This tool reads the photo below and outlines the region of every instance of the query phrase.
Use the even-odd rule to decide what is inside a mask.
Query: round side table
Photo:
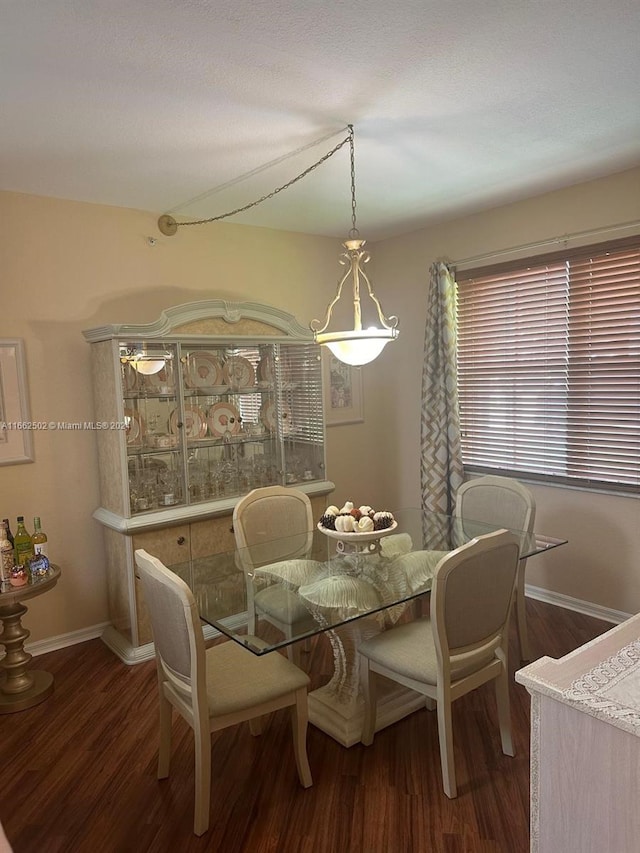
[[[27,669],[27,665],[33,656],[24,650],[24,643],[31,633],[22,624],[21,620],[28,608],[21,602],[50,590],[56,585],[61,573],[60,568],[51,564],[48,575],[31,580],[22,587],[7,586],[0,594],[0,620],[2,624],[2,631],[0,635],[0,644],[4,645],[6,654],[0,663],[0,715],[27,709],[45,700],[53,691],[53,675],[47,672]]]

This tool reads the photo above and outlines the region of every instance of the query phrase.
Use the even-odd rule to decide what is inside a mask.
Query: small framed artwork
[[[0,339],[0,465],[10,465],[34,461],[32,435],[32,426],[30,419],[24,345],[22,339]]]
[[[338,359],[326,348],[322,355],[323,381],[325,400],[325,421],[327,426],[364,422],[363,403],[362,376],[360,369],[346,364]]]

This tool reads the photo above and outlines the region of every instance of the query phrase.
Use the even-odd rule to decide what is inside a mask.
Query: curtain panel
[[[454,510],[456,492],[463,481],[457,384],[456,332],[456,285],[454,274],[444,262],[438,262],[431,266],[426,320],[421,409],[421,485],[423,510],[451,515]]]

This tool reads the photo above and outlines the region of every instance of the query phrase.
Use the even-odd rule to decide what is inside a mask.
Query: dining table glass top
[[[251,547],[195,557],[168,567],[185,581],[194,593],[202,620],[259,655],[322,632],[333,631],[354,620],[369,616],[376,619],[381,629],[394,624],[411,601],[429,592],[434,568],[447,553],[473,539],[500,529],[496,526],[417,509],[394,511],[395,524],[392,530],[375,531],[368,534],[341,534],[315,525],[314,529],[274,539],[269,530],[253,531],[255,542]],[[513,530],[520,543],[520,559],[526,559],[566,543],[564,539],[554,539],[535,533]]]

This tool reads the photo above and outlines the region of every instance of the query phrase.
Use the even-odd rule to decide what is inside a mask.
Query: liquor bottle
[[[3,522],[5,525],[7,538],[11,544],[12,548],[15,548],[14,538],[10,528],[9,518],[4,518]]]
[[[14,539],[15,561],[18,566],[25,565],[29,559],[33,556],[33,546],[31,541],[31,537],[25,527],[23,516],[17,516],[17,530]]]
[[[0,582],[4,583],[10,581],[11,573],[14,563],[14,550],[9,539],[8,540],[6,521],[0,522]]]
[[[30,540],[33,547],[33,552],[36,557],[40,555],[47,556],[48,558],[48,544],[47,546],[48,539],[46,535],[42,530],[40,517],[34,517],[34,533]]]

